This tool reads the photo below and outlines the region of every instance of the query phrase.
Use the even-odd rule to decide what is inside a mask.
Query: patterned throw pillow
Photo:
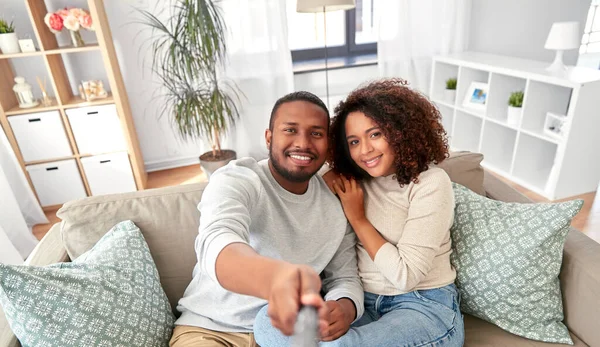
[[[534,340],[558,343],[573,344],[567,328],[563,323],[563,310],[560,286],[558,277],[562,262],[563,248],[571,220],[581,209],[583,201],[576,200],[560,203],[506,203],[485,198],[460,185],[453,183],[456,203],[454,223],[451,230],[453,252],[450,259],[457,272],[456,284],[462,297],[461,307],[462,311],[492,323],[511,333]]]
[[[138,227],[130,220],[116,225],[90,250],[71,263],[60,263],[42,267],[0,265],[0,302],[12,330],[23,346],[167,346],[172,333],[174,319],[169,302],[161,286],[159,276],[147,245]]]

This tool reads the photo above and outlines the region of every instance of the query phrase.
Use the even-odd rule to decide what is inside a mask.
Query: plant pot
[[[200,164],[203,170],[207,175],[208,179],[212,173],[218,169],[226,165],[231,161],[236,159],[236,152],[232,150],[220,150],[221,155],[213,156],[213,151],[206,152],[200,156]]]
[[[6,33],[4,34],[0,34],[0,50],[1,50],[3,54],[11,54],[20,53],[20,50],[16,33]]]
[[[523,108],[519,107],[508,106],[507,117],[507,123],[512,126],[519,126],[522,114],[522,109]]]
[[[452,104],[456,103],[455,102],[456,94],[456,89],[445,89],[444,94],[444,100],[449,103]]]

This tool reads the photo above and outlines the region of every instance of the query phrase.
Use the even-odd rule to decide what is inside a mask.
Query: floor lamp
[[[319,13],[323,12],[324,22],[324,31],[325,53],[325,65],[326,87],[327,106],[329,107],[329,92],[328,69],[327,62],[328,64],[327,41],[326,16],[326,12],[328,11],[347,10],[355,8],[355,0],[297,0],[296,11],[300,13]]]

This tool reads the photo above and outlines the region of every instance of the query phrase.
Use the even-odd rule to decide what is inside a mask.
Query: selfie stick
[[[319,342],[318,329],[318,316],[317,309],[312,306],[304,306],[300,309],[294,329],[294,334],[291,338],[291,347],[318,347]]]

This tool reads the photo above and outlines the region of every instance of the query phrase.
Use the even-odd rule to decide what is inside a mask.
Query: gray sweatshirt
[[[322,275],[325,300],[335,300],[345,297],[350,298],[357,307],[357,320],[363,313],[363,291],[358,274],[355,246],[356,238],[345,217],[339,201],[329,190],[321,177],[315,176],[310,179],[308,190],[302,195],[294,194],[284,189],[276,182],[269,169],[267,160],[257,162],[251,158],[244,158],[233,162],[213,174],[208,185],[204,191],[198,208],[201,212],[199,232],[195,245],[198,261],[193,272],[193,278],[178,306],[182,314],[175,324],[195,326],[218,331],[237,332],[251,332],[255,316],[261,307],[267,304],[266,300],[229,292],[218,283],[215,267],[217,257],[223,248],[232,243],[246,243],[263,256],[298,264],[306,264]]]

